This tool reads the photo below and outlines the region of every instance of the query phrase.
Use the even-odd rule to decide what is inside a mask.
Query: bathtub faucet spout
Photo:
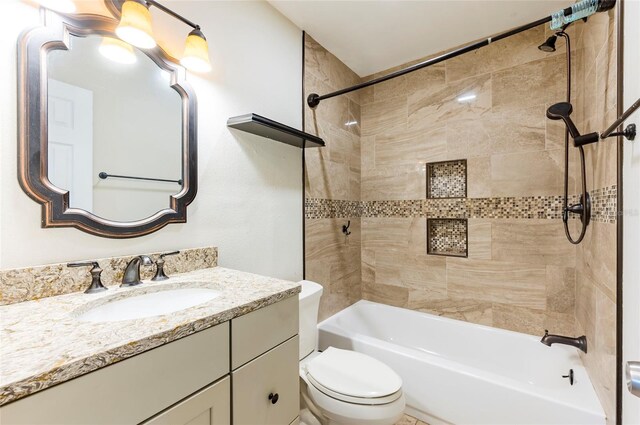
[[[578,348],[587,354],[587,340],[585,335],[578,337],[570,337],[558,335],[549,334],[547,329],[545,333],[541,340],[542,343],[550,347],[553,344],[562,344],[572,346]]]

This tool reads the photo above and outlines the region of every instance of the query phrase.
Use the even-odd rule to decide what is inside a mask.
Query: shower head
[[[555,35],[551,35],[545,42],[539,46],[538,45],[538,49],[544,52],[554,52],[557,50],[556,49],[555,45],[557,40],[557,36]]]

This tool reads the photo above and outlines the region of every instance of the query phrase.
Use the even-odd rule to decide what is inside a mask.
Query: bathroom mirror
[[[26,193],[42,205],[42,227],[72,226],[96,235],[119,238],[140,236],[155,231],[169,223],[186,222],[186,208],[195,196],[197,187],[196,110],[195,96],[186,81],[184,69],[159,48],[140,50],[119,40],[114,31],[118,21],[97,15],[62,16],[48,13],[46,26],[29,31],[21,37],[19,53],[19,180]]]

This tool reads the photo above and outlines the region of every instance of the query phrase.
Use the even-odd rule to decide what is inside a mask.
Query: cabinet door
[[[150,419],[142,423],[142,425],[230,425],[230,419],[231,402],[230,397],[230,378],[226,377],[220,381],[207,387],[172,407],[171,407]]]
[[[243,366],[232,373],[233,387],[233,422],[237,425],[278,425],[289,424],[299,415],[299,338],[296,336]]]

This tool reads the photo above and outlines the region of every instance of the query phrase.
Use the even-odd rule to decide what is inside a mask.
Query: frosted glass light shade
[[[76,11],[76,7],[75,3],[71,0],[36,0],[37,3],[46,8],[52,10],[63,13],[72,13]]]
[[[180,62],[186,68],[191,71],[204,73],[206,72],[210,72],[212,68],[209,57],[208,43],[202,32],[198,28],[189,33],[187,38],[183,56]]]
[[[151,14],[147,6],[135,0],[126,0],[122,7],[121,19],[115,33],[123,40],[134,46],[145,49],[156,47],[156,42],[153,36],[151,18]]]
[[[115,62],[125,64],[134,64],[137,60],[133,47],[129,44],[119,39],[108,37],[104,37],[99,48],[99,52],[105,57]]]

